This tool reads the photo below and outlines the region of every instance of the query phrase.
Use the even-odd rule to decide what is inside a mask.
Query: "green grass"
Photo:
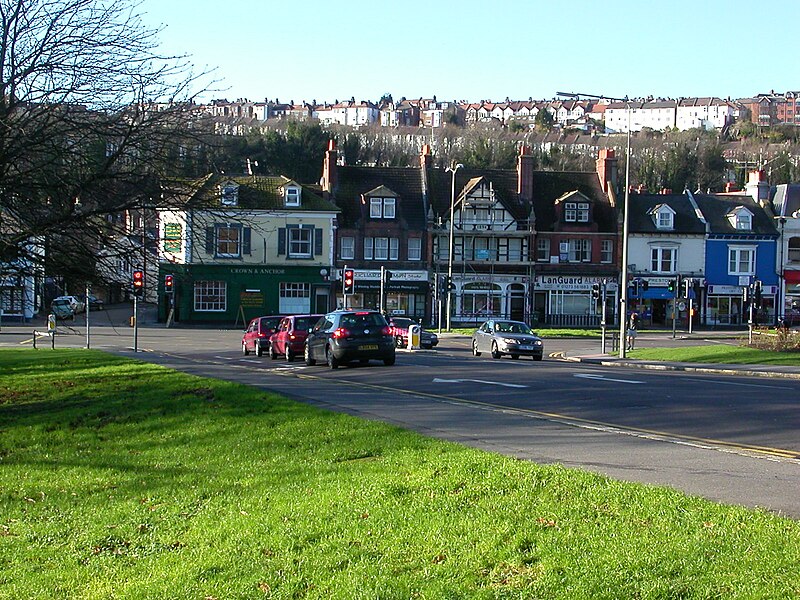
[[[543,338],[601,338],[601,330],[588,329],[540,328],[533,327],[532,330],[538,335]],[[477,328],[454,328],[452,332],[458,334],[471,336]],[[615,330],[612,328],[607,329],[607,335],[609,335]]]
[[[390,426],[317,409],[241,385],[190,376],[147,364],[86,350],[26,351],[0,350],[0,598],[192,598],[458,599],[579,598],[797,598],[800,594],[800,523],[762,511],[719,505],[667,489],[631,484],[560,466],[540,466],[431,439]]]
[[[800,352],[779,352],[739,346],[727,345],[704,345],[699,346],[676,348],[647,348],[628,351],[628,356],[634,359],[683,362],[714,363],[782,365],[787,366],[800,366]]]

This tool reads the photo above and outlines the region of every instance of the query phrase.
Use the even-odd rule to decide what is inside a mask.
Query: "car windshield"
[[[308,317],[303,317],[295,319],[295,330],[302,331],[307,331],[313,327],[319,320],[320,316],[310,316]]]
[[[526,324],[519,322],[495,322],[495,331],[502,333],[529,334],[531,334],[531,330]]]
[[[281,318],[279,317],[273,318],[261,318],[261,329],[273,329],[277,328],[277,327],[280,322]]]
[[[394,326],[403,328],[407,328],[415,322],[411,319],[407,318],[393,318],[392,322],[393,322]]]

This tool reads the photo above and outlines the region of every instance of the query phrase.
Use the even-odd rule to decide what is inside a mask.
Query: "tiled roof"
[[[705,234],[705,225],[696,213],[690,198],[685,194],[630,194],[629,231],[633,233],[644,233]],[[666,205],[675,212],[672,231],[657,228],[650,212],[659,205]]]
[[[710,233],[715,234],[740,234],[768,235],[777,236],[778,234],[774,220],[767,212],[748,195],[719,195],[693,194],[699,207],[710,226]],[[745,206],[753,215],[752,230],[748,231],[736,230],[731,224],[727,215],[739,206]]]

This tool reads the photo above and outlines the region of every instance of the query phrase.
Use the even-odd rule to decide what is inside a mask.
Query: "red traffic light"
[[[144,272],[140,270],[135,270],[132,275],[133,279],[133,284],[134,288],[142,288],[144,284]]]
[[[354,291],[354,269],[345,269],[343,272],[343,294],[352,294]]]
[[[174,276],[170,274],[166,274],[164,282],[165,290],[170,293],[173,289],[174,283]]]

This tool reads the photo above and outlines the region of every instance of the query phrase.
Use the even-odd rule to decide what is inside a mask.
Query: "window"
[[[538,238],[536,246],[536,261],[550,261],[550,238]]]
[[[601,263],[613,263],[613,240],[601,240],[601,257],[600,259]]]
[[[310,283],[291,282],[281,282],[279,285],[279,310],[281,313],[300,314],[308,313],[311,309],[311,287]]]
[[[589,203],[577,203],[577,222],[589,222]]]
[[[238,185],[232,184],[226,184],[220,187],[220,201],[223,206],[236,206],[238,203]]]
[[[375,237],[366,237],[364,240],[364,260],[399,260],[399,238]]]
[[[374,254],[374,238],[370,237],[364,237],[364,260],[373,260]]]
[[[788,241],[788,262],[800,262],[800,237],[791,237]]]
[[[350,236],[340,237],[340,259],[355,259],[355,238]]]
[[[300,206],[300,189],[292,186],[285,189],[285,206]]]
[[[421,253],[422,242],[421,238],[408,238],[408,261],[417,261],[422,259],[422,251]]]
[[[194,285],[194,310],[198,312],[222,312],[226,311],[226,281],[197,281]]]
[[[569,202],[564,204],[564,220],[568,222],[575,222],[577,219],[577,210],[576,203],[572,202]]]
[[[569,262],[588,262],[591,260],[590,247],[590,240],[586,239],[570,239],[568,242],[568,258]]]
[[[656,227],[659,229],[668,229],[670,230],[674,228],[674,213],[667,209],[661,209],[656,212]]]
[[[310,258],[312,255],[312,228],[303,227],[299,228],[288,228],[288,256],[291,258]]]
[[[217,225],[215,229],[216,247],[215,255],[218,257],[225,257],[229,258],[241,256],[240,242],[242,227],[237,225],[231,226],[221,225]]]
[[[738,230],[748,231],[752,229],[752,220],[753,214],[746,208],[740,206],[730,212],[727,216],[732,227]]]
[[[755,275],[755,248],[744,246],[729,246],[729,265],[728,269],[729,275]]]
[[[651,271],[655,273],[672,273],[676,271],[677,267],[677,248],[671,247],[653,247],[651,250]]]
[[[370,218],[381,219],[395,219],[396,200],[395,198],[370,198]]]

